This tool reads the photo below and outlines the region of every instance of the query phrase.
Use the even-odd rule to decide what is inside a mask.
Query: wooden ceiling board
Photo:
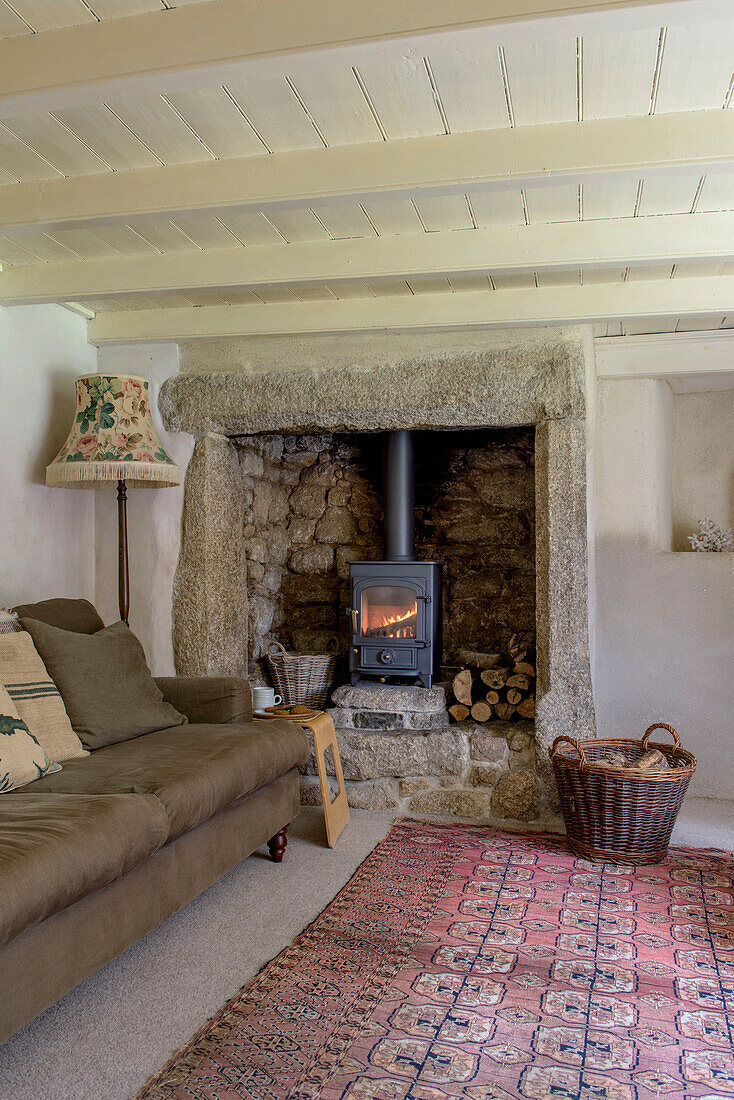
[[[484,51],[478,52],[461,52],[455,51],[431,54],[429,59],[440,97],[452,132],[461,132],[479,129],[497,129],[509,126],[509,121],[497,51]]]
[[[328,145],[359,143],[383,140],[366,100],[351,69],[325,69],[317,71],[301,73],[293,80],[293,84],[319,129]]]
[[[631,265],[628,269],[628,281],[633,282],[648,280],[662,280],[670,278],[672,271],[672,264],[654,264],[644,265],[640,265]]]
[[[616,180],[590,179],[584,181],[582,195],[583,221],[593,220],[632,217],[634,214],[639,181],[631,177]]]
[[[9,8],[0,0],[0,39],[14,37],[31,34],[32,32],[28,26]]]
[[[240,243],[235,235],[214,215],[193,213],[178,215],[171,219],[172,224],[201,249],[215,249],[236,247]]]
[[[100,103],[54,111],[56,117],[97,153],[111,167],[117,171],[155,166],[163,163],[104,105]]]
[[[625,269],[617,267],[601,267],[585,266],[582,270],[582,285],[596,285],[606,283],[624,282],[625,273]]]
[[[369,219],[359,204],[355,203],[333,203],[333,204],[321,206],[316,209],[317,214],[331,236],[335,239],[345,239],[371,237],[375,237],[375,231]]]
[[[213,290],[187,290],[181,296],[189,303],[195,306],[205,306],[229,304],[222,294]]]
[[[639,210],[639,216],[686,213],[690,211],[698,188],[701,174],[698,170],[664,174],[648,175],[644,181]]]
[[[83,259],[92,259],[108,257],[118,255],[117,250],[99,237],[92,230],[79,228],[55,231],[48,234],[51,238],[72,251]]]
[[[11,0],[12,6],[19,16],[30,24],[36,33],[68,26],[80,25],[86,22],[94,22],[94,16],[80,0]],[[1,14],[3,6],[0,1],[0,27],[2,18]]]
[[[164,10],[166,5],[160,0],[90,0],[91,5],[101,20],[115,19],[142,13]]]
[[[285,286],[268,286],[257,287],[255,292],[260,301],[269,304],[288,302],[293,302],[298,300],[292,290]]]
[[[520,126],[577,120],[576,69],[576,38],[552,35],[540,42],[514,42],[504,48],[515,125]]]
[[[702,211],[729,210],[734,209],[734,172],[708,172],[699,199],[697,210]]]
[[[655,28],[597,35],[585,35],[582,44],[583,80],[583,119],[592,119],[648,114],[652,85],[656,62],[659,31]]]
[[[50,263],[72,261],[78,258],[77,254],[45,233],[38,231],[13,234],[11,239],[13,243],[25,249],[44,263]]]
[[[469,229],[474,228],[465,195],[447,195],[443,196],[422,197],[416,201],[419,213],[427,232],[433,232],[445,230],[454,230]]]
[[[723,273],[725,263],[721,259],[717,260],[685,261],[677,264],[672,278],[681,278],[702,277],[706,276],[715,277]]]
[[[656,104],[656,113],[698,110],[723,107],[734,69],[734,20],[724,22],[668,27]]]
[[[705,314],[691,314],[680,317],[677,321],[675,331],[680,332],[704,330],[724,327],[725,316],[720,313],[709,313]]]
[[[578,189],[577,185],[571,184],[529,187],[525,190],[529,224],[577,221],[579,212]]]
[[[368,284],[375,297],[400,296],[412,296],[413,292],[405,280],[386,279],[382,280],[373,280]]]
[[[409,199],[400,200],[384,200],[364,203],[364,207],[380,236],[407,233],[419,233],[424,231],[415,208]]]
[[[225,212],[220,215],[220,219],[224,224],[237,238],[241,243],[247,246],[254,246],[270,244],[283,244],[283,239],[281,235],[261,212],[247,212],[243,213]]]
[[[431,276],[417,276],[407,279],[408,285],[414,294],[453,293],[453,289],[448,279],[446,278]]]
[[[229,95],[220,87],[174,92],[167,97],[176,108],[217,157],[223,159],[240,156],[259,155],[265,153],[265,147]]]
[[[361,65],[358,70],[389,140],[416,136],[441,134],[445,132],[439,111],[436,105],[425,65],[419,57],[412,56],[386,63]]]
[[[520,189],[515,188],[504,190],[491,190],[468,193],[478,227],[489,227],[497,225],[525,225],[525,220]]]
[[[340,281],[327,284],[329,289],[335,298],[342,300],[362,298],[375,298],[374,292],[366,282],[350,281],[346,282]]]
[[[27,250],[10,238],[4,237],[0,237],[0,264],[12,266],[18,266],[30,264],[35,264],[39,262],[39,257]]]
[[[99,238],[122,255],[133,255],[156,254],[159,250],[142,237],[127,224],[111,224],[109,225],[95,226],[94,233]]]
[[[328,240],[330,236],[311,209],[279,209],[267,211],[267,216],[288,243],[296,243],[319,240]]]
[[[221,295],[226,302],[232,305],[257,304],[261,301],[252,291],[245,289],[234,288],[221,290]]]
[[[160,252],[179,252],[197,250],[197,245],[170,221],[145,218],[129,219],[128,225],[147,242]]]
[[[315,301],[334,300],[335,296],[326,285],[315,285],[311,286],[305,285],[299,285],[294,292],[296,297],[301,301]]]
[[[93,297],[79,300],[77,304],[96,313],[120,311],[124,311],[130,308],[128,302],[123,299]]]
[[[628,319],[621,322],[622,336],[630,336],[674,332],[678,323],[678,318],[664,316],[662,317],[655,317]]]
[[[578,269],[545,269],[537,273],[537,280],[538,286],[542,288],[560,286],[577,286],[582,285],[581,271]]]
[[[16,118],[4,120],[4,125],[18,138],[36,151],[64,175],[71,176],[108,172],[109,168],[101,159],[87,148],[80,140],[49,114],[40,112],[32,112]]]
[[[227,87],[260,135],[269,149],[275,152],[290,150],[322,147],[323,143],[287,82],[279,77],[269,79],[236,81],[228,83]]]
[[[536,289],[535,277],[532,272],[501,272],[497,274],[492,273],[492,280],[497,290],[512,289],[523,289],[532,290]]]
[[[156,95],[141,96],[120,98],[110,102],[109,106],[130,130],[167,165],[210,159],[210,155],[200,141],[163,98]]]
[[[462,293],[483,290],[492,290],[487,275],[458,274],[449,276],[449,282],[453,291],[457,293]]]

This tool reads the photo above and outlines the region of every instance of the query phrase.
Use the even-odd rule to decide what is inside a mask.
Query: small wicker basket
[[[280,694],[285,705],[304,704],[321,710],[326,706],[333,678],[336,659],[336,652],[324,655],[303,655],[289,654],[279,642],[272,642],[267,655],[267,660],[276,692]],[[336,638],[331,643],[336,650]]]
[[[641,740],[603,739],[575,740],[564,735],[556,738],[550,751],[570,848],[577,855],[596,861],[643,864],[660,862],[666,855],[673,827],[697,761],[693,754],[683,749],[677,731],[663,723],[656,723],[648,728]],[[650,748],[658,749],[666,757],[669,767],[661,770],[634,769],[634,761]],[[631,762],[628,767],[598,763],[611,748],[621,753]],[[657,729],[666,729],[674,738],[674,746],[650,742],[650,735]]]

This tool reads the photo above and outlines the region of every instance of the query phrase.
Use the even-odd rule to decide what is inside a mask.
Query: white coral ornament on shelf
[[[716,552],[734,552],[734,538],[731,528],[725,528],[713,521],[710,517],[706,518],[699,520],[698,531],[689,536],[688,539],[694,551],[707,553]]]

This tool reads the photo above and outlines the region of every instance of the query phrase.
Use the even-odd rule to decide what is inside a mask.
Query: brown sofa
[[[248,682],[228,677],[158,679],[164,698],[189,718],[185,724],[98,749],[86,758],[64,761],[62,770],[0,797],[0,1042],[175,912],[267,841],[274,861],[282,859],[286,827],[299,810],[298,768],[308,757],[308,744],[301,728],[287,721],[253,723]],[[20,614],[66,629],[91,634],[104,626],[94,607],[85,601],[52,600],[16,608]]]

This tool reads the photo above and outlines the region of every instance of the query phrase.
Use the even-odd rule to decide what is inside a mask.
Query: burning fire
[[[414,605],[406,610],[388,609],[379,614],[379,610],[373,608],[365,634],[371,636],[393,638],[416,638],[416,625],[417,607]]]

